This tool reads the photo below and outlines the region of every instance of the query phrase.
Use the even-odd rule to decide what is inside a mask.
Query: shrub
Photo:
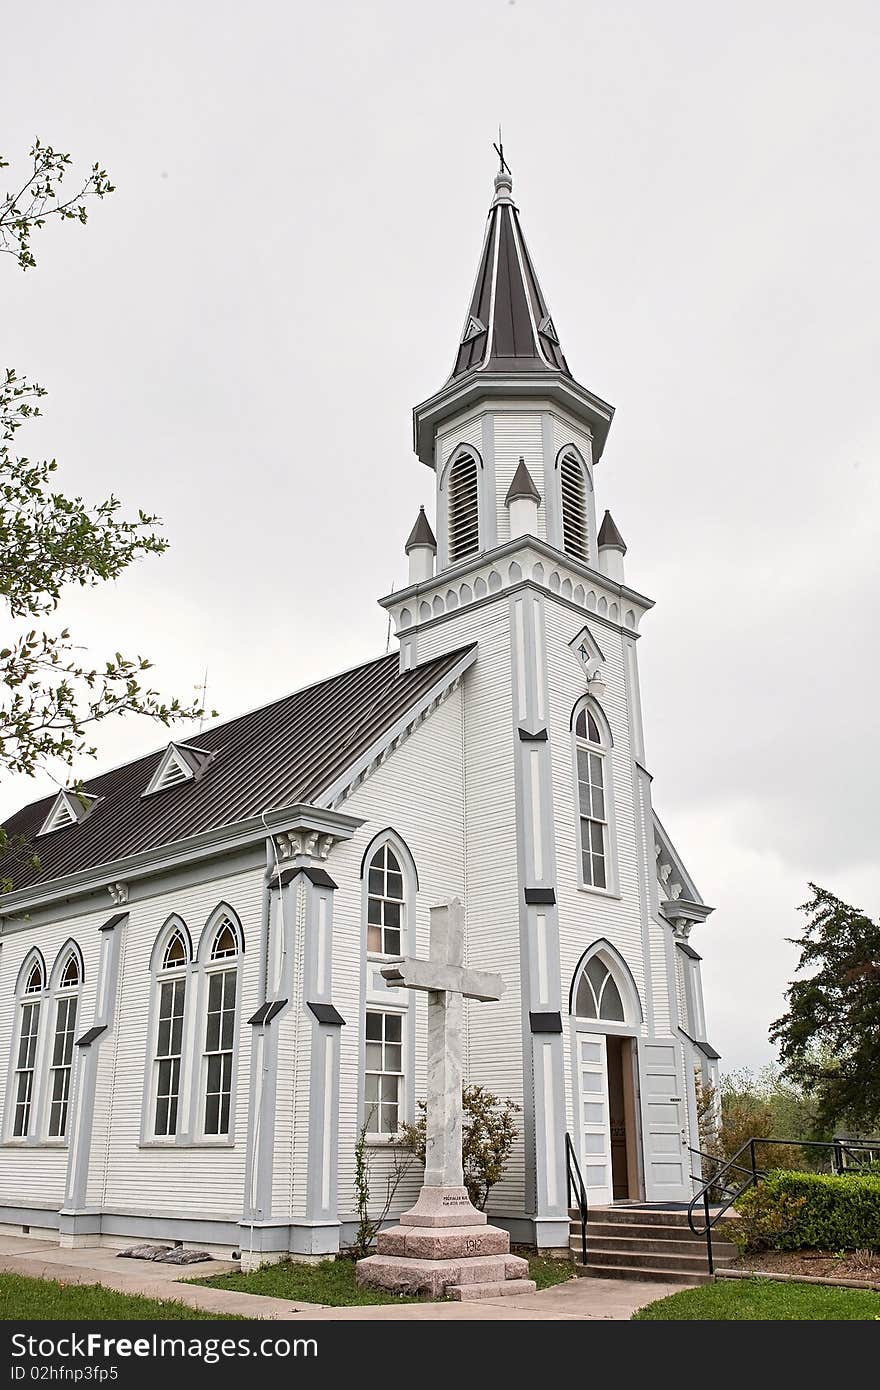
[[[484,1210],[490,1189],[502,1179],[518,1134],[514,1118],[521,1108],[509,1099],[501,1099],[479,1084],[464,1085],[462,1095],[463,1117],[462,1163],[464,1179],[472,1204],[480,1210]],[[401,1126],[402,1141],[424,1164],[426,1147],[426,1110],[424,1102],[419,1102],[420,1117],[415,1124]]]
[[[789,1171],[775,1171],[762,1184],[749,1190],[739,1201],[740,1223],[731,1223],[729,1234],[741,1247],[749,1249],[771,1248],[782,1250],[812,1249],[834,1250],[880,1250],[880,1177],[848,1175],[837,1176]]]

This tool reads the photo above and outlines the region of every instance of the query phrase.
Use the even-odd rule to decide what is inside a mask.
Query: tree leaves
[[[92,197],[102,199],[116,190],[105,170],[95,163],[76,192],[66,199],[61,196],[60,187],[71,166],[71,156],[42,143],[38,136],[29,152],[31,165],[24,182],[17,192],[5,194],[0,201],[0,252],[15,256],[21,269],[26,270],[37,266],[31,246],[31,236],[51,219],[87,222],[87,200]],[[0,168],[9,168],[8,162],[0,155]]]
[[[817,1097],[819,1122],[823,1125],[872,1128],[880,1122],[880,926],[859,909],[845,904],[833,894],[811,883],[812,898],[800,908],[808,918],[807,929],[794,943],[802,950],[798,970],[812,970],[808,978],[792,982],[787,992],[788,1012],[773,1023],[769,1038],[779,1043],[784,1073]]]

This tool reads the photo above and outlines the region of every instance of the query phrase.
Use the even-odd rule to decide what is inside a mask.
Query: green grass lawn
[[[162,1300],[121,1293],[96,1284],[80,1285],[26,1277],[15,1274],[0,1273],[0,1320],[219,1320],[227,1320],[228,1315],[202,1311],[174,1299]]]
[[[353,1260],[342,1258],[313,1264],[305,1264],[287,1260],[267,1265],[251,1273],[232,1272],[194,1281],[207,1286],[331,1306],[365,1305],[423,1301],[419,1298],[397,1295],[377,1289],[359,1288],[356,1282],[356,1269]],[[572,1276],[572,1267],[568,1262],[533,1256],[529,1259],[531,1277],[536,1281],[538,1288],[545,1288]]]
[[[755,1278],[746,1280],[722,1280],[697,1287],[688,1288],[645,1307],[633,1314],[634,1320],[872,1320],[880,1318],[880,1292]]]

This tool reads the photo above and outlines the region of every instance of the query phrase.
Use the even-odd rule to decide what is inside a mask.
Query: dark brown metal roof
[[[502,373],[537,370],[570,373],[532,263],[520,225],[518,210],[512,200],[510,175],[504,171],[495,178],[496,195],[490,211],[479,268],[461,342],[450,380],[475,369]]]
[[[505,498],[505,505],[516,500],[526,498],[540,503],[541,496],[523,458],[521,457]]]
[[[611,515],[610,511],[606,509],[598,536],[598,548],[614,548],[626,553],[627,547]]]
[[[405,551],[407,555],[413,548],[430,548],[436,551],[437,547],[437,542],[423,507],[421,507],[419,515],[405,544]]]
[[[10,878],[15,890],[56,879],[248,819],[289,804],[314,802],[387,730],[453,669],[472,644],[401,673],[397,651],[311,686],[199,734],[198,747],[215,755],[201,779],[182,782],[145,798],[144,792],[166,748],[87,780],[86,791],[102,799],[85,821],[35,838],[56,796],[48,796],[23,808],[5,824],[9,836],[22,836],[29,846],[11,851],[0,859],[0,875]],[[27,863],[35,849],[40,858],[39,872]]]

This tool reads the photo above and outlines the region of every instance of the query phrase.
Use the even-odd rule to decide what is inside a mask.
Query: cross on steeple
[[[499,126],[498,144],[493,143],[493,147],[499,157],[500,164],[500,168],[499,172],[504,173],[513,174],[505,160],[503,151],[502,132],[501,124]]]

